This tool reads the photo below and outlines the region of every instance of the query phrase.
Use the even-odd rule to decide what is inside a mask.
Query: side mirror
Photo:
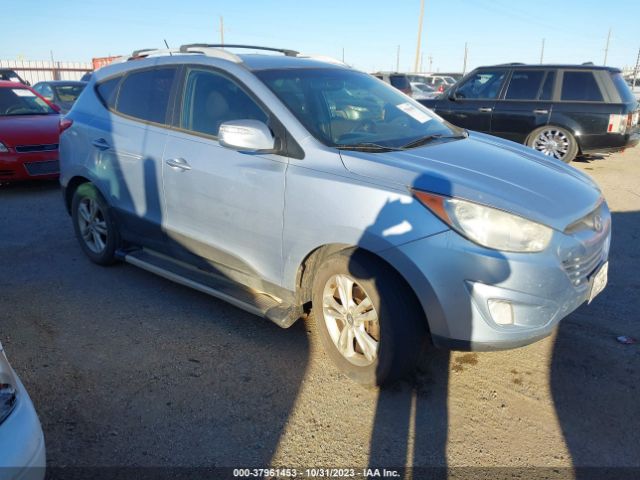
[[[266,153],[270,153],[274,150],[275,144],[275,139],[266,124],[260,121],[246,119],[248,120],[236,120],[225,122],[220,125],[218,136],[219,143],[224,147],[243,152]]]
[[[457,101],[459,97],[457,95],[456,91],[453,89],[451,89],[448,94],[448,99],[451,101]]]

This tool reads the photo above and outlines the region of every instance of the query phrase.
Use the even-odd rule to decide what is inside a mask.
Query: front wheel
[[[574,136],[567,130],[560,127],[548,125],[537,129],[532,132],[526,140],[526,144],[530,147],[544,154],[558,159],[566,163],[570,163],[576,156],[578,152],[578,145]]]
[[[119,242],[119,237],[114,220],[109,210],[108,205],[97,189],[91,183],[84,183],[77,188],[72,199],[72,217],[76,236],[84,253],[95,263],[108,266],[116,261],[115,253]]]
[[[365,252],[356,250],[337,253],[330,257],[321,265],[316,273],[313,289],[313,310],[320,338],[326,351],[336,365],[353,380],[368,385],[381,385],[401,378],[414,370],[426,337],[426,326],[423,311],[413,292],[399,275],[389,266]]]

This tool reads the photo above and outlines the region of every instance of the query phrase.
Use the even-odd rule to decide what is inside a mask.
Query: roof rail
[[[246,45],[234,44],[207,44],[202,43],[198,44],[188,44],[180,46],[180,52],[186,53],[190,51],[192,52],[197,48],[213,48],[217,49],[232,48],[239,48],[257,50],[261,50],[272,51],[282,53],[286,56],[290,56],[294,57],[299,55],[299,52],[294,50],[267,47]]]

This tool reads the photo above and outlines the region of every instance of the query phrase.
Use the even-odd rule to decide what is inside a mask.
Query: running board
[[[280,299],[265,293],[253,290],[230,280],[221,275],[209,273],[192,266],[156,252],[145,249],[138,249],[130,251],[119,251],[118,256],[128,263],[177,283],[225,301],[252,314],[269,319],[282,328],[289,328],[302,314],[301,308],[283,303]]]

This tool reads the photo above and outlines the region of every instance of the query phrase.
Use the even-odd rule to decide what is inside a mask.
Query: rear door
[[[105,115],[98,116],[92,121],[88,139],[96,167],[96,181],[102,184],[102,191],[107,192],[109,204],[114,207],[124,238],[138,244],[162,250],[167,246],[162,231],[164,211],[161,202],[162,178],[162,159],[168,131],[168,118],[174,84],[177,78],[178,66],[164,66],[134,70],[122,78],[104,82],[102,89],[103,100],[110,111]],[[99,84],[98,93],[102,90]]]
[[[193,66],[186,70],[181,103],[175,123],[176,127],[169,135],[162,164],[166,210],[166,229],[172,244],[173,254],[192,264],[220,266],[277,284],[281,283],[282,267],[282,240],[285,176],[288,158],[280,155],[243,153],[221,146],[218,141],[218,130],[223,121],[251,119],[269,123],[269,113],[244,86],[223,72],[209,68]]]
[[[502,90],[507,71],[506,69],[488,69],[478,71],[471,75],[453,90],[449,96],[437,102],[436,110],[438,114],[455,125],[472,130],[490,133],[492,116],[496,101]]]
[[[548,123],[552,108],[551,100],[553,95],[556,75],[555,71],[540,69],[520,70],[516,69],[511,74],[503,96],[496,103],[494,108],[491,126],[491,134],[522,143],[533,130]]]

